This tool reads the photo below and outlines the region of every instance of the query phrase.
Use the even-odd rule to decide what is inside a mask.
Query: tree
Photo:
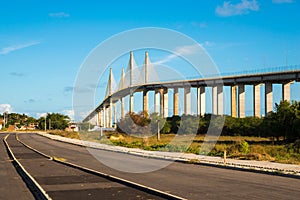
[[[47,113],[46,119],[47,129],[51,129],[64,130],[69,125],[70,119],[67,115],[65,115],[58,113]],[[42,117],[38,119],[40,129],[44,130],[45,128],[45,117]]]
[[[6,126],[8,127],[10,125],[15,125],[20,128],[21,126],[28,125],[31,123],[35,123],[38,121],[34,118],[26,115],[27,114],[10,113],[6,115],[7,121],[8,119]]]
[[[293,141],[299,138],[300,117],[299,112],[300,114],[300,107],[299,102],[294,101],[291,103],[287,101],[282,101],[278,104],[275,104],[275,112],[273,113],[269,116],[265,118],[265,131],[266,129],[270,130],[268,131],[270,135],[268,136],[273,136],[277,138],[278,141],[280,137],[284,137],[284,140],[289,141]],[[272,133],[269,132],[271,131]]]

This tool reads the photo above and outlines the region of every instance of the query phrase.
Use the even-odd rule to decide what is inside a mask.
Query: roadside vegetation
[[[175,116],[164,119],[159,116],[155,113],[149,115],[146,113],[130,113],[117,123],[117,128],[115,132],[104,132],[101,138],[100,131],[96,132],[89,132],[88,129],[91,128],[88,123],[80,125],[82,131],[78,132],[67,132],[62,130],[50,130],[49,133],[66,137],[91,141],[133,148],[138,148],[146,150],[178,152],[184,152],[204,155],[217,156],[223,156],[225,151],[228,158],[244,159],[251,160],[265,160],[283,163],[300,164],[300,102],[290,102],[283,101],[275,105],[275,111],[267,116],[262,118],[253,117],[239,118],[233,118],[229,116],[225,116],[224,126],[219,127],[219,121],[222,119],[218,116],[206,115],[199,117],[185,115],[181,117]],[[207,138],[205,137],[209,127],[216,131],[222,131],[221,136],[209,140],[208,144],[215,144],[212,150],[207,150],[203,143]],[[43,130],[45,122],[44,118],[36,119],[39,129]],[[68,118],[61,116],[57,118],[50,115],[48,119],[55,121],[58,119],[68,121]],[[59,123],[61,129],[68,124],[63,123]],[[158,130],[160,130],[160,141],[157,137]]]
[[[194,116],[184,116],[180,117],[176,116],[163,119],[156,114],[147,115],[146,113],[130,113],[122,120],[117,123],[117,132],[106,132],[104,137],[100,137],[100,132],[93,132],[83,131],[79,134],[81,139],[132,148],[138,148],[147,150],[162,151],[183,152],[215,156],[223,156],[226,150],[227,157],[231,158],[253,160],[264,160],[285,163],[300,164],[300,103],[283,101],[275,106],[275,112],[263,118],[252,117],[240,118],[233,118],[226,115],[223,127],[218,127],[220,117],[210,115],[206,115],[199,118]],[[209,125],[213,126],[213,130],[223,129],[220,137],[208,141],[213,144],[216,143],[211,151],[206,151],[203,144]],[[158,127],[160,130],[160,140],[157,140],[157,133]]]
[[[25,114],[11,113],[3,113],[5,114],[0,115],[0,119],[2,119],[2,122],[5,118],[6,120],[5,126],[1,129],[4,131],[10,126],[14,126],[17,129],[21,129],[19,128],[26,127],[23,129],[32,130],[45,130],[45,123],[47,127],[47,130],[65,130],[65,128],[69,126],[70,119],[68,116],[58,113],[47,113],[46,118],[46,123],[45,121],[45,117],[41,117],[37,119],[36,119]]]

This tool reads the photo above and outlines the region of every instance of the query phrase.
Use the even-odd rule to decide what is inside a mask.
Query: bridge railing
[[[234,72],[228,72],[217,74],[213,74],[207,75],[204,77],[202,78],[208,78],[221,77],[234,76],[251,75],[267,73],[285,72],[298,71],[300,70],[300,65],[288,65],[290,66],[285,66],[273,67],[261,69],[246,70]],[[187,79],[196,79],[200,77],[192,76],[194,77],[187,77]]]

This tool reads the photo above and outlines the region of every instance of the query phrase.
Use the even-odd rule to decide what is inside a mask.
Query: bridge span
[[[217,115],[224,115],[224,103],[229,101],[231,105],[231,117],[245,117],[245,86],[249,85],[253,87],[253,115],[257,117],[261,117],[261,86],[264,85],[265,89],[264,95],[265,100],[264,105],[266,115],[273,111],[273,84],[282,84],[282,100],[290,101],[290,88],[292,83],[300,81],[300,67],[296,66],[281,68],[275,71],[257,72],[247,72],[246,74],[218,76],[214,75],[206,78],[196,77],[185,80],[180,80],[164,82],[154,81],[149,81],[150,61],[147,51],[145,54],[145,59],[143,67],[139,70],[135,70],[133,54],[131,51],[130,54],[129,66],[125,73],[123,69],[118,88],[113,87],[114,78],[111,68],[105,98],[82,122],[87,122],[96,117],[97,117],[97,125],[108,128],[111,128],[117,120],[116,115],[117,110],[116,105],[117,101],[121,103],[121,118],[125,118],[124,98],[129,95],[129,112],[133,112],[134,104],[134,93],[138,92],[142,92],[143,107],[142,111],[148,113],[148,91],[154,91],[154,111],[165,118],[168,117],[168,112],[169,108],[168,101],[168,91],[173,90],[173,106],[172,110],[174,116],[179,115],[179,108],[178,103],[179,89],[183,88],[184,92],[184,110],[182,114],[191,115],[191,88],[197,88],[196,100],[197,104],[197,114],[202,116],[206,113],[205,88],[212,88],[212,97],[211,101],[212,109],[212,114]],[[224,87],[230,87],[230,93],[229,98],[224,99]],[[142,79],[139,83],[134,83],[134,75]]]

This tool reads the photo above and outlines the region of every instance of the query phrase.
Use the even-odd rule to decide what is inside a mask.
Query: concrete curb
[[[98,143],[86,141],[75,139],[66,138],[61,136],[53,135],[42,132],[36,132],[40,135],[50,139],[58,141],[72,144],[80,146],[110,151],[129,154],[143,157],[147,157],[157,159],[171,160],[171,161],[187,163],[195,164],[199,164],[231,169],[247,171],[263,173],[291,177],[300,179],[300,165],[285,164],[269,162],[270,161],[263,161],[243,160],[227,159],[225,164],[223,158],[202,155],[198,155],[189,153],[169,152],[152,151],[148,151],[135,148],[129,148]]]

